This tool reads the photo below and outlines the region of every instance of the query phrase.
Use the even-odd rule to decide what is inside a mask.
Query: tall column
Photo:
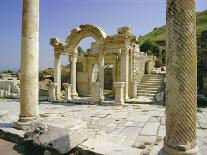
[[[128,95],[128,81],[130,80],[128,80],[129,64],[129,57],[127,49],[123,49],[121,53],[121,82],[125,82],[124,94],[124,98],[125,100],[129,98]]]
[[[167,0],[167,63],[166,86],[166,135],[165,139],[164,150],[166,154],[173,155],[196,155],[197,150],[196,143],[196,121],[197,87],[197,63],[196,40],[196,23],[195,4],[195,0]]]
[[[21,89],[20,96],[20,117],[19,122],[25,122],[33,120],[37,118],[38,116],[38,101],[39,81],[38,77],[39,73],[38,59],[39,55],[39,0],[23,0],[23,4],[22,25],[22,32],[21,53],[21,62],[20,89]]]
[[[104,100],[104,55],[102,52],[99,56],[99,75],[100,89],[100,99],[103,100]]]
[[[58,84],[57,85],[56,95],[56,99],[60,99],[61,93],[61,56],[60,52],[56,51],[55,52],[54,67],[54,83]]]
[[[73,54],[71,58],[71,76],[72,90],[72,94],[71,92],[72,98],[76,98],[78,95],[76,89],[76,70],[77,56],[76,54]]]

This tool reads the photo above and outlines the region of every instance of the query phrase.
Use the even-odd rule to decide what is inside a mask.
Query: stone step
[[[152,97],[156,95],[156,93],[137,93],[138,96],[151,96]]]
[[[163,85],[159,86],[151,86],[150,88],[150,85],[141,85],[143,86],[139,85],[137,89],[137,90],[144,89],[155,90],[165,87]]]
[[[163,87],[163,86],[158,85],[160,86],[147,85],[140,85],[137,90],[142,89],[159,89]]]
[[[143,90],[138,90],[138,93],[156,93],[154,94],[158,93],[158,90],[149,90],[141,89]]]
[[[144,77],[166,77],[163,75],[157,75],[149,74],[145,74]]]
[[[144,87],[142,88],[147,87],[160,87],[164,84],[158,83],[142,83],[141,82],[140,87]]]
[[[164,79],[156,78],[144,78],[140,81],[142,82],[143,81],[164,81],[166,79],[162,78]]]

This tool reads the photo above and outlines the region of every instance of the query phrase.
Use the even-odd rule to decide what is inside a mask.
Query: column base
[[[75,92],[71,93],[71,95],[72,99],[76,99],[78,97],[78,93],[76,92]]]
[[[18,121],[19,122],[13,122],[13,127],[17,129],[26,131],[27,130],[31,127],[32,124],[38,121],[38,117],[20,117]]]
[[[123,101],[114,101],[114,105],[124,105],[125,102]]]
[[[172,148],[164,144],[164,146],[160,151],[158,155],[198,155],[199,154],[199,150],[197,146],[196,145],[193,149],[185,151],[174,149],[176,148]]]

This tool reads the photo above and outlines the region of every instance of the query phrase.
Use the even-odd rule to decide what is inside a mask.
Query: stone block
[[[38,146],[42,147],[47,150],[55,150],[57,153],[62,154],[68,153],[70,150],[74,148],[87,139],[86,135],[86,125],[84,124],[68,128],[62,128],[58,126],[47,125],[42,123],[33,123],[31,127],[25,134],[26,141],[27,140],[32,141],[32,143]]]

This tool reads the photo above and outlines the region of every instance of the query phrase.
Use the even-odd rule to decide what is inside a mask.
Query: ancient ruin
[[[131,98],[135,98],[137,94],[137,87],[141,80],[144,74],[149,74],[153,73],[154,66],[156,57],[148,55],[140,51],[137,38],[129,27],[123,27],[118,29],[118,34],[111,36],[106,36],[105,32],[100,28],[94,25],[86,24],[72,30],[70,35],[66,38],[66,43],[61,42],[58,38],[51,38],[50,43],[54,48],[54,81],[57,85],[57,89],[56,93],[57,99],[60,99],[61,93],[60,88],[61,90],[61,54],[68,55],[71,65],[71,81],[72,91],[71,89],[72,98],[76,98],[78,96],[86,96],[93,95],[93,92],[97,92],[99,97],[93,96],[97,99],[91,99],[97,102],[104,100],[104,66],[105,64],[113,66],[112,73],[113,82],[123,82],[124,86],[122,92],[125,93],[118,96],[124,96],[125,101]],[[97,40],[91,44],[91,48],[85,53],[78,51],[78,45],[80,41],[87,37],[92,37]],[[112,86],[113,94],[120,94],[115,92],[116,88],[114,88],[115,86],[120,87],[116,84]]]
[[[63,154],[68,152],[77,147],[77,152],[93,154],[120,154],[139,155],[144,154],[175,155],[194,155],[199,154],[198,144],[200,148],[206,147],[205,140],[207,136],[203,128],[206,128],[206,111],[198,117],[199,127],[197,128],[196,112],[197,108],[197,63],[196,40],[195,0],[167,0],[167,37],[166,62],[167,66],[166,77],[162,72],[154,69],[156,57],[152,55],[148,55],[140,51],[138,40],[129,27],[118,28],[117,34],[108,37],[100,27],[94,25],[86,24],[72,30],[65,42],[61,42],[58,38],[51,38],[50,43],[54,48],[54,82],[49,81],[48,86],[48,102],[39,105],[39,87],[38,74],[39,36],[39,0],[23,0],[22,44],[21,55],[20,96],[20,112],[18,122],[14,123],[14,127],[22,130],[16,130],[8,123],[6,123],[7,127],[0,127],[0,132],[4,137],[15,137],[17,139],[31,138],[34,144],[44,147],[46,154],[52,154],[51,149]],[[113,100],[109,102],[109,106],[104,106],[107,100],[104,95],[104,69],[105,65],[110,65],[112,69],[113,86],[112,87]],[[71,68],[71,83],[61,83],[61,55],[68,55]],[[78,46],[81,40],[87,37],[93,37],[96,41],[91,44],[91,48],[84,53],[78,50]],[[151,97],[146,101],[155,105],[135,105],[131,103],[140,103],[139,99],[146,96]],[[166,98],[166,113],[164,108],[153,103],[164,101]],[[0,118],[5,124],[6,116],[3,114]],[[61,84],[65,90],[63,94],[61,90]],[[14,88],[8,87],[7,89],[12,92]],[[79,104],[81,98],[85,104]],[[197,135],[201,140],[197,143]],[[9,117],[13,122],[15,117]],[[13,107],[13,102],[8,104]],[[14,113],[18,111],[10,110]],[[199,131],[196,136],[196,130]]]

